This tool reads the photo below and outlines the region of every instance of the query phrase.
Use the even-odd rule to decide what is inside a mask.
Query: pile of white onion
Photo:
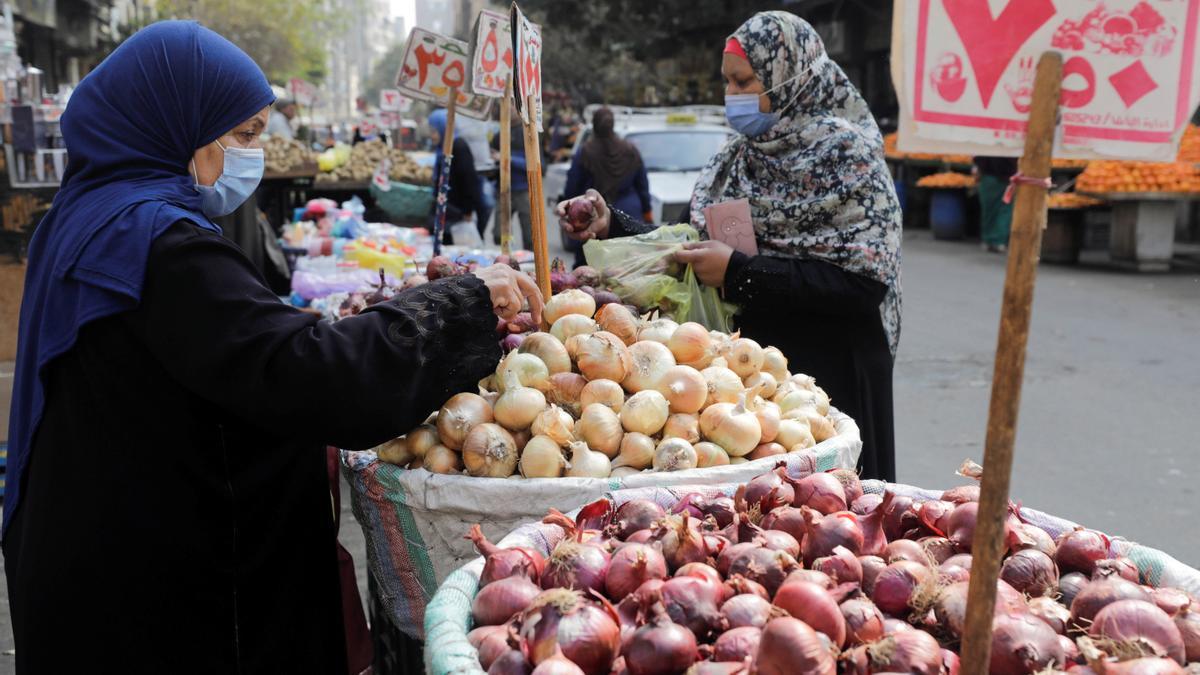
[[[597,312],[593,298],[578,290],[567,290],[551,298],[544,311],[551,330],[528,335],[517,349],[502,359],[494,374],[481,382],[479,393],[456,394],[422,426],[375,449],[381,461],[443,474],[467,472],[471,476],[503,478],[518,475],[528,478],[625,476],[645,470],[670,471],[733,464],[806,449],[835,435],[826,393],[808,375],[788,373],[786,357],[775,347],[764,348],[751,339],[709,330],[697,323],[678,324],[668,319],[642,320],[621,304],[605,304]]]

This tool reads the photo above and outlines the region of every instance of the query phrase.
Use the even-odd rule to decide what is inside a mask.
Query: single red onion
[[[806,530],[805,523],[801,509],[789,506],[783,506],[772,510],[761,519],[761,527],[767,530],[774,530],[784,532],[792,536],[798,541],[802,540]]]
[[[941,589],[934,606],[934,611],[937,622],[947,634],[961,639],[965,625],[967,612],[968,581],[953,583]],[[1002,580],[997,580],[997,589],[994,610],[995,615],[1022,613],[1026,611],[1025,597]]]
[[[909,497],[897,494],[892,496],[890,502],[880,505],[884,509],[882,525],[884,532],[889,541],[902,538],[906,532],[920,526],[919,518],[913,509],[914,505],[913,500]]]
[[[990,666],[991,673],[1031,674],[1050,668],[1061,668],[1065,661],[1065,655],[1056,633],[1040,619],[1027,614],[1001,613],[994,618]]]
[[[509,625],[489,625],[478,627],[469,632],[467,636],[468,641],[477,651],[481,668],[488,669],[494,661],[510,649],[508,643]]]
[[[583,265],[576,268],[571,272],[581,286],[598,286],[601,282],[602,278],[600,272],[593,267]]]
[[[770,621],[763,630],[753,665],[753,672],[757,675],[792,675],[799,672],[808,675],[835,675],[837,669],[833,656],[814,630],[803,622],[792,617],[780,617]]]
[[[956,506],[946,522],[946,536],[963,550],[970,551],[976,524],[976,519],[978,508],[978,502],[966,502]]]
[[[719,496],[710,499],[699,493],[688,493],[673,506],[670,513],[679,514],[686,510],[692,516],[702,520],[711,515],[721,529],[726,527],[732,522],[736,511],[734,501],[731,497]]]
[[[848,644],[853,645],[867,644],[880,639],[884,636],[884,617],[877,607],[868,599],[864,597],[859,597],[847,600],[841,603],[839,607],[846,625]]]
[[[1018,591],[1030,596],[1046,595],[1055,591],[1058,584],[1058,571],[1053,560],[1047,555],[1038,549],[1022,549],[1005,559],[1001,568],[1000,577]]]
[[[1078,592],[1087,585],[1090,581],[1085,575],[1075,572],[1064,574],[1060,577],[1058,586],[1060,603],[1069,608]]]
[[[1140,583],[1140,573],[1135,563],[1127,557],[1118,557],[1117,558],[1097,560],[1091,576],[1094,579],[1107,576],[1118,576],[1134,583]]]
[[[971,553],[959,553],[947,559],[940,564],[943,566],[950,566],[952,565],[961,567],[969,571],[972,566],[973,559]]]
[[[757,653],[762,632],[760,627],[745,626],[730,629],[718,637],[714,644],[713,655],[713,661],[741,661],[747,658],[753,658]]]
[[[652,607],[652,615],[649,622],[634,633],[624,651],[625,661],[630,675],[671,675],[684,671],[699,659],[696,638],[687,628],[671,621],[667,612],[660,603]]]
[[[873,555],[859,555],[858,559],[862,568],[863,574],[861,585],[861,589],[864,594],[868,596],[872,594],[875,582],[880,572],[886,568],[887,564],[881,557]]]
[[[654,530],[650,529],[644,529],[637,531],[625,538],[625,543],[649,543],[655,540]]]
[[[579,197],[569,202],[567,209],[567,220],[576,229],[583,229],[589,226],[592,221],[596,216],[596,210],[594,205],[591,200],[585,197]]]
[[[616,603],[634,591],[649,579],[665,579],[668,575],[666,562],[657,546],[635,543],[622,545],[612,554],[605,578],[605,587],[608,598]]]
[[[1094,570],[1096,561],[1108,558],[1109,542],[1107,537],[1101,533],[1078,527],[1074,530],[1065,533],[1058,539],[1055,560],[1059,567],[1061,572],[1079,572],[1085,575],[1090,576]]]
[[[928,582],[931,576],[931,570],[925,565],[911,561],[902,560],[890,564],[877,575],[873,588],[871,598],[881,611],[895,617],[906,617],[911,610],[910,603],[919,586]]]
[[[805,564],[810,565],[818,558],[831,555],[838,546],[844,547],[856,555],[861,554],[864,540],[863,532],[859,525],[857,516],[845,511],[823,516],[818,512],[807,507],[801,507],[806,526],[806,532],[801,544],[802,555]]]
[[[1072,625],[1082,630],[1087,628],[1103,608],[1115,602],[1123,600],[1139,600],[1152,603],[1152,597],[1148,591],[1142,587],[1119,577],[1111,576],[1090,582],[1076,594],[1070,606]]]
[[[690,517],[685,513],[678,516],[670,516],[660,520],[656,530],[656,536],[662,544],[662,553],[672,571],[690,562],[704,562],[709,558],[709,552],[700,527],[700,521]]]
[[[586,591],[590,589],[602,593],[605,589],[605,580],[610,561],[610,555],[601,545],[592,543],[580,543],[570,537],[559,542],[553,550],[541,578],[542,589],[565,588]]]
[[[615,538],[624,540],[636,532],[649,528],[659,519],[665,515],[664,510],[657,504],[651,501],[643,499],[634,499],[623,504],[616,509],[613,522],[608,526],[608,533]]]
[[[970,575],[970,571],[957,565],[943,565],[938,567],[938,575],[940,580],[943,584],[947,584],[965,581],[969,581]]]
[[[933,559],[934,563],[939,565],[954,556],[959,554],[959,550],[957,546],[947,538],[939,536],[931,536],[929,537],[924,537],[918,541],[924,551]]]
[[[926,564],[928,559],[923,548],[915,541],[907,539],[897,539],[892,541],[888,544],[886,553],[883,557],[889,563],[904,560]]]
[[[1028,600],[1028,609],[1031,614],[1045,622],[1059,635],[1066,635],[1070,620],[1070,611],[1058,601],[1048,596],[1033,597]]]
[[[734,595],[721,606],[721,613],[729,629],[748,626],[758,628],[762,628],[772,616],[772,605],[768,600],[756,595],[746,594]]]
[[[775,500],[787,504],[792,504],[794,500],[794,491],[791,484],[784,481],[782,477],[787,475],[785,467],[780,467],[775,470],[758,476],[752,479],[746,484],[744,492],[744,499],[748,506],[758,505],[763,513],[769,511],[774,505],[770,503],[770,495],[775,494]]]
[[[756,595],[764,599],[769,600],[770,596],[764,587],[759,583],[746,578],[741,575],[731,575],[724,583],[726,590],[726,597],[731,597],[736,595],[745,594]]]
[[[730,568],[734,560],[754,549],[762,547],[758,544],[753,542],[747,542],[745,543],[736,543],[727,547],[718,555],[716,567],[721,574],[728,576]]]
[[[546,563],[544,556],[538,551],[530,548],[520,547],[501,548],[491,543],[484,535],[480,526],[477,524],[472,526],[466,538],[472,540],[478,553],[485,558],[485,566],[480,578],[480,587],[486,586],[496,580],[518,575],[524,575],[537,584]]]
[[[857,553],[861,555],[868,555],[885,556],[888,541],[883,524],[883,520],[887,511],[890,507],[894,495],[890,491],[885,493],[878,506],[866,514],[858,517],[859,525],[863,535],[863,543],[861,548]]]
[[[1096,615],[1088,633],[1093,637],[1104,638],[1142,650],[1143,654],[1170,658],[1181,664],[1186,663],[1186,650],[1182,636],[1178,628],[1168,615],[1151,602],[1139,600],[1119,600],[1104,607]]]
[[[918,513],[918,518],[922,525],[931,532],[940,536],[945,536],[948,518],[956,506],[949,502],[938,500],[929,500],[921,503],[917,509]]]
[[[910,673],[916,675],[937,675],[941,673],[943,661],[942,650],[936,639],[924,631],[911,629],[889,634],[881,640],[850,650],[843,658],[846,668],[845,672],[854,675],[867,675],[881,673]]]
[[[734,594],[727,588],[720,574],[711,566],[705,563],[689,563],[677,569],[673,577],[680,577],[688,576],[700,579],[715,587],[718,604],[722,603]]]
[[[846,637],[846,624],[838,605],[828,591],[817,584],[801,581],[793,581],[782,585],[774,596],[773,603],[817,631],[825,634],[839,648],[845,645]]]
[[[1175,616],[1174,620],[1176,626],[1179,630],[1185,647],[1186,658],[1188,662],[1200,661],[1200,612],[1190,608]]]
[[[541,592],[519,618],[519,632],[528,649],[528,659],[539,667],[561,650],[562,654],[581,669],[587,675],[608,675],[612,662],[616,659],[620,645],[620,631],[617,617],[611,607],[605,608],[588,601],[577,591],[558,588]]]
[[[858,515],[865,515],[875,510],[882,502],[884,496],[877,494],[865,494],[852,501],[848,509]]]
[[[861,563],[855,555],[844,547],[839,546],[834,549],[832,555],[816,559],[812,565],[812,569],[826,573],[836,583],[861,583],[863,579],[863,568]]]
[[[1020,523],[1015,526],[1031,544],[1027,547],[1038,549],[1052,558],[1056,557],[1057,547],[1053,538],[1044,530],[1034,525],[1027,523]]]
[[[842,485],[844,493],[844,498],[846,505],[850,504],[863,495],[863,490],[860,478],[857,472],[851,469],[840,468],[830,470],[826,472],[836,478]]]
[[[721,595],[724,591],[723,587],[695,577],[685,576],[672,578],[664,582],[660,590],[661,600],[671,620],[691,630],[697,638],[703,640],[720,631],[722,622],[720,610]]]
[[[800,557],[801,546],[798,540],[790,534],[776,530],[765,530],[761,536],[763,546],[772,550],[783,551],[794,557]]]
[[[797,507],[806,506],[826,515],[845,510],[847,506],[844,487],[838,478],[828,473],[815,473],[798,480],[793,480],[785,475],[783,479],[791,483],[794,493],[792,505]]]
[[[772,597],[790,572],[800,567],[799,563],[790,555],[784,552],[776,551],[762,547],[756,546],[747,550],[734,559],[728,569],[728,575],[740,574],[751,580],[760,583]]]
[[[537,585],[524,576],[513,576],[506,579],[497,580],[480,589],[472,602],[472,614],[476,625],[485,626],[502,624],[524,610],[541,591]]]
[[[491,663],[487,670],[488,675],[530,675],[533,671],[533,667],[528,661],[524,654],[519,650],[509,648],[500,656]]]

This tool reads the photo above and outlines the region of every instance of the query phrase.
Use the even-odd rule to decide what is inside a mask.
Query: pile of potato
[[[285,173],[298,170],[307,165],[313,166],[316,162],[314,153],[301,141],[276,136],[272,136],[263,144],[265,159],[265,166],[267,173]]]
[[[391,180],[417,185],[432,185],[432,169],[418,165],[401,149],[390,147],[380,139],[373,139],[353,146],[348,161],[332,171],[321,173],[316,176],[316,182],[363,182],[371,179],[383,159],[390,158],[391,166],[389,173]]]

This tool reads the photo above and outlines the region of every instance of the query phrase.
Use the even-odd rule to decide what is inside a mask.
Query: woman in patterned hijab
[[[727,115],[737,133],[706,166],[694,189],[690,215],[701,234],[706,236],[705,207],[743,198],[749,201],[758,255],[745,255],[718,241],[701,241],[676,254],[676,260],[691,264],[703,284],[723,288],[727,298],[741,307],[738,323],[743,335],[780,348],[788,358],[790,372],[811,374],[829,394],[834,405],[857,421],[865,444],[860,462],[864,478],[895,479],[892,397],[892,367],[899,335],[901,212],[883,156],[881,136],[866,103],[838,65],[828,58],[819,36],[807,22],[788,12],[757,13],[728,38],[721,71],[726,81]],[[587,228],[570,234],[579,238],[618,236],[641,231],[633,220],[599,206],[600,216]]]

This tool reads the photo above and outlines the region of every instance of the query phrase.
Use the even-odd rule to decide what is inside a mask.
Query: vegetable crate
[[[801,453],[774,456],[740,464],[670,472],[643,472],[623,478],[561,478],[512,480],[454,475],[436,475],[423,470],[410,471],[379,461],[373,451],[342,451],[343,472],[351,488],[353,511],[365,534],[369,571],[379,583],[379,596],[394,626],[414,639],[425,640],[426,608],[437,589],[454,570],[478,556],[472,543],[464,537],[473,524],[479,523],[487,537],[496,540],[523,524],[542,517],[550,507],[565,511],[575,509],[614,491],[635,488],[674,490],[676,497],[685,493],[672,486],[721,485],[747,481],[784,461],[795,471],[814,455],[817,471],[855,467],[863,445],[858,428],[851,418],[831,408],[837,435]]]

